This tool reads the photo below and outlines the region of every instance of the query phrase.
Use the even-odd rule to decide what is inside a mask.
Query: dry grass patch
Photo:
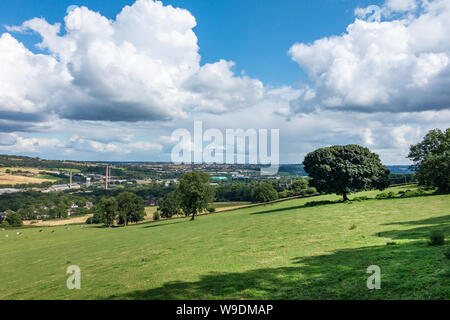
[[[87,215],[79,216],[75,217],[66,219],[58,220],[51,220],[47,221],[39,220],[28,221],[24,221],[24,225],[27,226],[51,227],[54,226],[61,226],[73,224],[84,224],[88,218],[94,216],[91,214]]]

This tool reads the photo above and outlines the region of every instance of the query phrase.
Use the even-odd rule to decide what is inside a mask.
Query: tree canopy
[[[161,213],[162,218],[170,218],[175,215],[181,214],[181,208],[180,210],[181,205],[180,198],[178,193],[179,192],[173,191],[164,196],[159,203],[159,205],[158,209]]]
[[[112,227],[117,216],[118,204],[116,198],[112,197],[110,198],[102,198],[98,207],[98,211],[99,211],[102,222],[108,227]]]
[[[138,222],[144,220],[145,214],[145,210],[142,198],[132,193],[128,192],[121,192],[117,197],[118,208],[119,224],[127,226],[131,222]]]
[[[22,216],[18,213],[12,212],[8,212],[6,219],[6,222],[12,227],[20,227],[23,225]]]
[[[186,216],[192,216],[191,220],[195,220],[195,215],[207,209],[208,208],[208,204],[214,201],[214,189],[210,185],[210,177],[208,174],[194,171],[184,174],[180,180],[180,182],[176,192],[177,192],[179,196],[181,209],[182,209]]]
[[[347,145],[345,146],[335,146],[319,149],[307,155],[303,163],[306,171],[311,178],[310,185],[317,188],[318,192],[326,192],[339,194],[343,195],[344,201],[348,199],[347,194],[354,192],[376,188],[382,190],[389,186],[389,182],[388,177],[390,172],[381,162],[378,155],[365,148],[358,145]]]
[[[267,183],[262,183],[255,187],[255,188],[252,193],[252,202],[257,203],[268,202],[273,201],[278,199],[278,193],[272,185]]]
[[[416,169],[416,176],[420,184],[438,187],[441,192],[449,192],[450,186],[450,128],[443,132],[440,129],[430,130],[421,143],[411,146],[409,155],[408,156],[414,163],[413,167]]]

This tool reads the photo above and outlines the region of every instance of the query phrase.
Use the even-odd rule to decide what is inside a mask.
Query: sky
[[[287,0],[279,1],[257,0],[175,0],[171,1],[73,0],[2,0],[0,6],[0,153],[34,156],[50,159],[129,161],[170,161],[171,150],[177,142],[170,136],[177,129],[193,129],[194,121],[202,120],[204,129],[280,129],[280,162],[285,163],[300,163],[309,151],[331,145],[360,144],[379,154],[384,164],[409,164],[407,156],[410,145],[419,142],[430,129],[446,129],[450,120],[450,0],[398,0],[376,1],[330,0]]]

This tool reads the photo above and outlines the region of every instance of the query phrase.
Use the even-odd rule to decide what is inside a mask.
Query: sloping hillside
[[[194,222],[184,219],[147,224],[123,228],[108,229],[95,226],[83,226],[44,228],[42,232],[35,228],[23,229],[20,236],[11,231],[0,231],[0,299],[212,299],[359,299],[363,298],[386,299],[450,299],[450,260],[443,255],[444,249],[450,247],[448,238],[445,246],[429,247],[427,241],[429,231],[439,229],[450,235],[450,195],[431,195],[418,197],[343,203],[327,203],[339,198],[332,196],[293,200],[276,204],[221,213],[200,217]],[[81,290],[67,290],[66,285],[66,268],[71,265],[78,265],[82,271]],[[382,276],[381,290],[368,290],[365,284],[369,275],[366,271],[369,265],[379,265]],[[314,206],[305,204],[311,201],[316,201]],[[364,193],[372,197],[376,192]]]

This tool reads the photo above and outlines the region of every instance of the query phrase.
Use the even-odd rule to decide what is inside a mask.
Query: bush
[[[155,221],[159,221],[161,218],[160,213],[159,211],[155,211],[153,214],[153,220]]]
[[[360,202],[360,201],[369,200],[370,198],[366,196],[359,196],[361,197],[356,197],[351,201],[355,201]]]
[[[22,216],[18,213],[12,212],[7,215],[6,220],[11,227],[19,227],[23,226]]]
[[[267,183],[262,183],[257,186],[254,189],[252,193],[252,202],[255,203],[261,203],[273,201],[278,199],[278,193],[273,187],[273,186]]]
[[[443,245],[444,243],[445,238],[444,234],[440,231],[435,230],[431,232],[429,237],[430,241],[429,240],[429,245],[433,246],[438,245]]]
[[[306,194],[310,195],[317,194],[317,189],[314,187],[308,187],[306,190]]]
[[[394,192],[390,191],[392,192],[385,193],[381,193],[376,195],[376,199],[390,199],[395,197],[395,196]]]
[[[279,192],[278,195],[280,199],[285,198],[289,197],[288,196],[288,192],[286,191],[281,191],[283,192]]]
[[[411,197],[423,195],[426,193],[425,190],[421,189],[416,189],[418,190],[406,190],[402,195],[401,193],[401,197]]]
[[[387,193],[380,193],[376,195],[376,199],[387,199],[388,196]]]
[[[208,212],[211,213],[212,213],[216,212],[216,208],[212,206],[209,206],[207,209]]]
[[[302,190],[306,190],[307,189],[309,185],[308,180],[304,179],[299,179],[301,180],[297,180],[293,181],[293,182],[289,188],[289,189],[298,193],[299,192]]]

